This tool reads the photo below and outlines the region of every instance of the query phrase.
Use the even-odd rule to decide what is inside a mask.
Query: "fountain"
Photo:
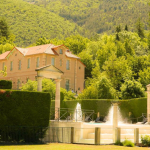
[[[78,121],[82,121],[82,115],[81,104],[77,103],[76,110],[75,108],[74,116],[73,120],[77,122]]]

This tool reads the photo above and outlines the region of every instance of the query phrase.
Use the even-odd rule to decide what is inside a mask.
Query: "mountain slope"
[[[148,27],[148,13],[150,10],[150,8],[148,4],[150,0],[23,0],[25,1],[32,2],[32,4],[38,5],[45,8],[51,12],[53,12],[69,20],[71,20],[75,22],[79,25],[89,30],[99,33],[105,32],[110,33],[114,32],[117,25],[121,24],[123,29],[126,23],[131,31],[135,31],[135,25],[138,18],[141,17],[142,22],[145,24],[145,29],[149,28]]]
[[[41,37],[52,38],[57,38],[62,39],[72,34],[79,34],[83,35],[87,34],[86,30],[83,29],[76,24],[68,21],[54,13],[46,10],[41,7],[24,2],[21,0],[1,0],[0,7],[0,13],[2,17],[6,18],[6,22],[7,21],[11,31],[16,37],[16,38],[15,42],[17,46],[27,46],[34,42]]]

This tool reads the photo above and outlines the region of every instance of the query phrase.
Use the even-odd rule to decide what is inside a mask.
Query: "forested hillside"
[[[72,23],[52,12],[46,10],[41,7],[35,5],[31,5],[27,2],[23,2],[23,0],[1,0],[0,5],[0,13],[1,17],[5,18],[10,28],[10,30],[15,36],[15,44],[18,46],[25,47],[29,45],[34,42],[41,37],[52,38],[56,38],[63,39],[68,36],[74,34],[88,35],[87,34],[85,29],[83,29],[74,23]]]
[[[124,28],[125,24],[127,24],[129,28],[130,31],[135,31],[135,23],[140,16],[142,21],[145,25],[145,30],[147,30],[148,26],[148,12],[150,9],[149,5],[148,7],[149,0],[23,0],[29,2],[32,4],[37,5],[43,7],[51,12],[53,12],[67,19],[77,23],[78,25],[83,27],[89,30],[99,33],[105,32],[108,33],[112,33],[115,31],[115,27],[120,24]]]

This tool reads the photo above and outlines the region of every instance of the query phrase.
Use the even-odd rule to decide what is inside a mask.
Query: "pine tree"
[[[120,39],[118,33],[116,33],[116,40],[120,41]]]
[[[9,32],[9,28],[7,23],[5,19],[3,17],[0,21],[0,37],[6,37],[7,40],[8,38],[8,37],[10,33]]]
[[[128,31],[128,27],[126,23],[125,27],[125,31]]]
[[[116,27],[116,31],[117,33],[121,32],[121,26],[120,25]]]
[[[143,24],[141,23],[141,19],[139,18],[136,24],[136,26],[137,32],[140,38],[143,39],[145,37],[144,33]]]

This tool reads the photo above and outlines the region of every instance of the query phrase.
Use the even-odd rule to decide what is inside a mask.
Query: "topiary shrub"
[[[126,139],[126,140],[122,142],[123,146],[132,147],[134,147],[134,143],[131,141]]]
[[[6,80],[0,80],[0,89],[12,89],[12,81]]]
[[[146,135],[145,136],[141,136],[141,141],[143,146],[150,146],[150,136]]]
[[[44,137],[47,128],[49,124],[50,103],[50,94],[48,93],[36,92],[20,91],[4,90],[0,90],[0,138],[0,142],[23,142],[27,143],[30,142],[37,143],[40,139]]]

